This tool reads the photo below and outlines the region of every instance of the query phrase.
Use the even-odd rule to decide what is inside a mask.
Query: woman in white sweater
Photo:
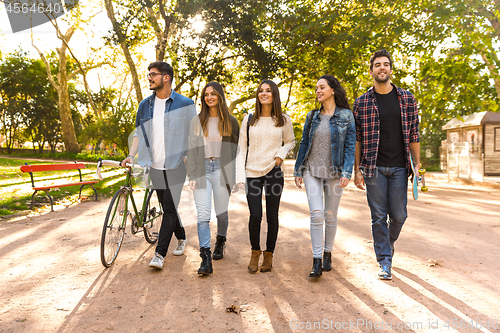
[[[241,127],[238,146],[240,151],[236,163],[236,181],[240,188],[244,188],[246,183],[248,207],[250,212],[249,225],[249,230],[252,253],[248,269],[253,273],[257,272],[259,260],[262,252],[260,246],[260,235],[262,215],[262,193],[265,192],[266,203],[267,233],[266,249],[264,253],[264,258],[260,271],[266,272],[271,270],[274,251],[279,228],[278,217],[279,205],[284,183],[284,178],[281,166],[286,156],[295,147],[295,138],[290,117],[282,112],[279,90],[276,84],[269,80],[263,80],[257,89],[254,115],[247,115],[243,120]]]

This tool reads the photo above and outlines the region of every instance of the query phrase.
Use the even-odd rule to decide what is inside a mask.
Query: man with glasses
[[[135,155],[138,154],[138,164],[150,167],[150,177],[164,212],[157,245],[154,256],[148,266],[162,270],[169,245],[174,231],[178,241],[178,245],[173,255],[183,255],[187,242],[185,232],[179,217],[177,209],[186,175],[184,159],[187,153],[190,121],[196,114],[196,109],[192,100],[177,93],[171,88],[173,77],[173,69],[168,63],[161,61],[151,63],[148,67],[149,72],[147,76],[150,90],[154,93],[139,104],[136,120],[136,128],[129,156],[121,163],[133,163]]]

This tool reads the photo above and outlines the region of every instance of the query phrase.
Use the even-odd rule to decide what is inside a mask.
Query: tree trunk
[[[113,29],[116,34],[121,48],[123,52],[130,70],[132,77],[134,87],[136,94],[137,101],[140,103],[143,99],[143,97],[139,79],[134,61],[132,58],[126,39],[115,17],[113,5],[112,0],[105,0],[105,5],[108,17],[113,25]]]
[[[487,66],[488,70],[490,71],[490,75],[492,78],[494,82],[494,86],[497,93],[499,100],[500,98],[500,76],[496,67],[491,61],[489,61],[484,51],[480,51],[483,60]]]
[[[38,149],[40,154],[42,154],[44,149],[44,145],[45,141],[41,142],[42,143],[38,142]]]
[[[58,95],[58,104],[61,122],[61,128],[66,151],[74,153],[80,152],[80,146],[78,143],[74,126],[71,114],[66,67],[66,46],[64,44],[57,51],[59,55],[59,62],[58,85],[57,91]]]
[[[61,130],[66,151],[80,153],[80,146],[77,140],[74,124],[72,119],[70,106],[68,86],[68,82],[66,64],[67,63],[66,54],[67,44],[76,30],[75,26],[71,26],[64,36],[58,29],[58,38],[62,40],[61,48],[56,49],[59,61],[58,75],[57,73],[58,82],[56,83],[52,75],[50,64],[40,49],[38,49],[32,39],[32,44],[39,53],[42,60],[46,65],[48,81],[56,90],[58,94],[58,105],[61,123]]]

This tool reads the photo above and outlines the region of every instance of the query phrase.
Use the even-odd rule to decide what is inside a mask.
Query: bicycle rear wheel
[[[101,241],[101,262],[106,267],[110,267],[116,259],[122,244],[125,232],[126,222],[127,216],[129,215],[126,208],[127,193],[125,189],[121,189],[115,193],[108,208],[103,227]]]
[[[155,190],[151,190],[148,195],[148,198],[146,204],[146,208],[144,216],[143,225],[143,229],[145,238],[148,243],[153,244],[158,240],[160,228],[161,226],[163,215],[162,207],[159,201],[157,193]]]

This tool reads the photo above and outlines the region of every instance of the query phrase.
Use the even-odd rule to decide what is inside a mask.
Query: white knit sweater
[[[287,115],[283,115],[286,119],[285,125],[281,127],[276,127],[273,117],[260,117],[258,121],[254,126],[250,126],[249,135],[248,160],[245,169],[245,160],[247,153],[247,130],[248,114],[242,121],[239,137],[239,153],[236,159],[236,183],[246,183],[246,177],[255,178],[263,176],[273,169],[275,165],[275,157],[279,157],[284,160],[289,152],[295,147],[295,140],[291,118]]]

